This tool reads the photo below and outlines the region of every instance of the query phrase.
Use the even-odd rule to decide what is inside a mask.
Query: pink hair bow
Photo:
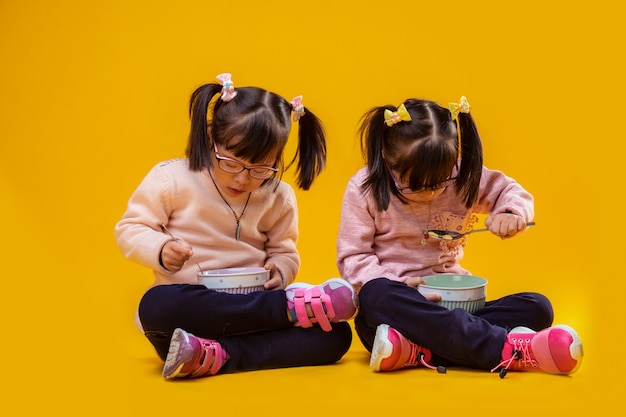
[[[234,85],[231,79],[231,73],[223,73],[216,76],[217,79],[223,87],[221,91],[221,99],[226,102],[230,101],[238,94],[235,90]]]
[[[304,109],[304,105],[302,103],[302,95],[295,97],[290,101],[290,102],[293,112],[294,112],[293,117],[293,121],[295,122],[299,120],[305,113]]]

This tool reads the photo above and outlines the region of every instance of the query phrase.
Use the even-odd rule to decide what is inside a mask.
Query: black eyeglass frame
[[[219,154],[216,144],[213,142],[215,156],[217,160],[217,165],[222,171],[233,174],[238,174],[245,170],[247,170],[250,177],[257,179],[264,180],[270,179],[278,172],[277,168],[261,165],[247,166],[236,160]],[[228,162],[236,164],[238,167],[232,167],[224,164],[223,162]],[[265,172],[258,172],[263,171]]]
[[[446,180],[432,187],[421,187],[417,189],[412,189],[408,186],[404,187],[400,185],[398,180],[394,174],[392,168],[387,164],[385,164],[397,190],[402,194],[414,194],[421,193],[427,191],[434,192],[443,189],[447,188],[449,186],[453,185],[457,178],[458,177],[453,177]]]

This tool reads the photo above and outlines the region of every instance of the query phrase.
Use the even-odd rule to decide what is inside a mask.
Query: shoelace
[[[411,352],[408,358],[405,366],[414,367],[420,364],[429,369],[436,370],[440,373],[446,373],[446,368],[442,366],[435,366],[428,364],[424,358],[425,354],[422,352],[422,348],[418,345],[412,344],[411,347]]]
[[[512,356],[508,359],[504,360],[491,370],[491,373],[499,369],[499,374],[501,379],[505,377],[509,369],[516,363],[518,368],[537,368],[538,366],[536,359],[531,355],[530,346],[531,338],[511,338],[510,342],[513,346]]]

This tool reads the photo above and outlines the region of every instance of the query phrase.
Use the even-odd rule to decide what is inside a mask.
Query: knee
[[[333,323],[333,327],[332,332],[333,343],[335,347],[334,352],[334,357],[330,362],[337,362],[346,354],[350,347],[352,343],[352,328],[348,322],[341,322],[339,323]]]
[[[549,327],[552,325],[554,318],[554,313],[552,305],[549,299],[540,293],[528,292],[522,294],[524,298],[529,305],[528,311],[532,311],[533,329],[538,330]]]
[[[142,326],[146,331],[151,331],[170,330],[171,325],[167,325],[168,318],[172,316],[176,308],[177,298],[173,292],[175,286],[171,285],[161,285],[150,288],[146,291],[140,301],[138,309],[139,318]],[[169,329],[163,329],[164,326]]]
[[[391,293],[388,288],[399,283],[385,278],[376,278],[365,283],[361,288],[359,292],[359,301],[361,310],[368,310],[382,304],[382,305],[386,304],[386,296]]]

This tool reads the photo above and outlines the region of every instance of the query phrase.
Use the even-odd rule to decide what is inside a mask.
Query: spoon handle
[[[482,229],[477,229],[471,230],[462,234],[463,235],[468,235],[474,233],[489,231],[489,229],[487,228],[480,228]]]
[[[482,229],[471,230],[465,233],[464,234],[464,235],[468,235],[473,233],[489,231],[489,229],[487,228],[480,228]],[[530,222],[526,223],[526,226],[534,226],[535,224],[534,220],[533,222]]]
[[[178,241],[180,240],[173,235],[165,225],[164,223],[161,223],[161,227],[165,233],[169,235],[173,240]],[[202,268],[192,255],[191,258],[191,259],[197,266],[200,272],[202,272]]]

